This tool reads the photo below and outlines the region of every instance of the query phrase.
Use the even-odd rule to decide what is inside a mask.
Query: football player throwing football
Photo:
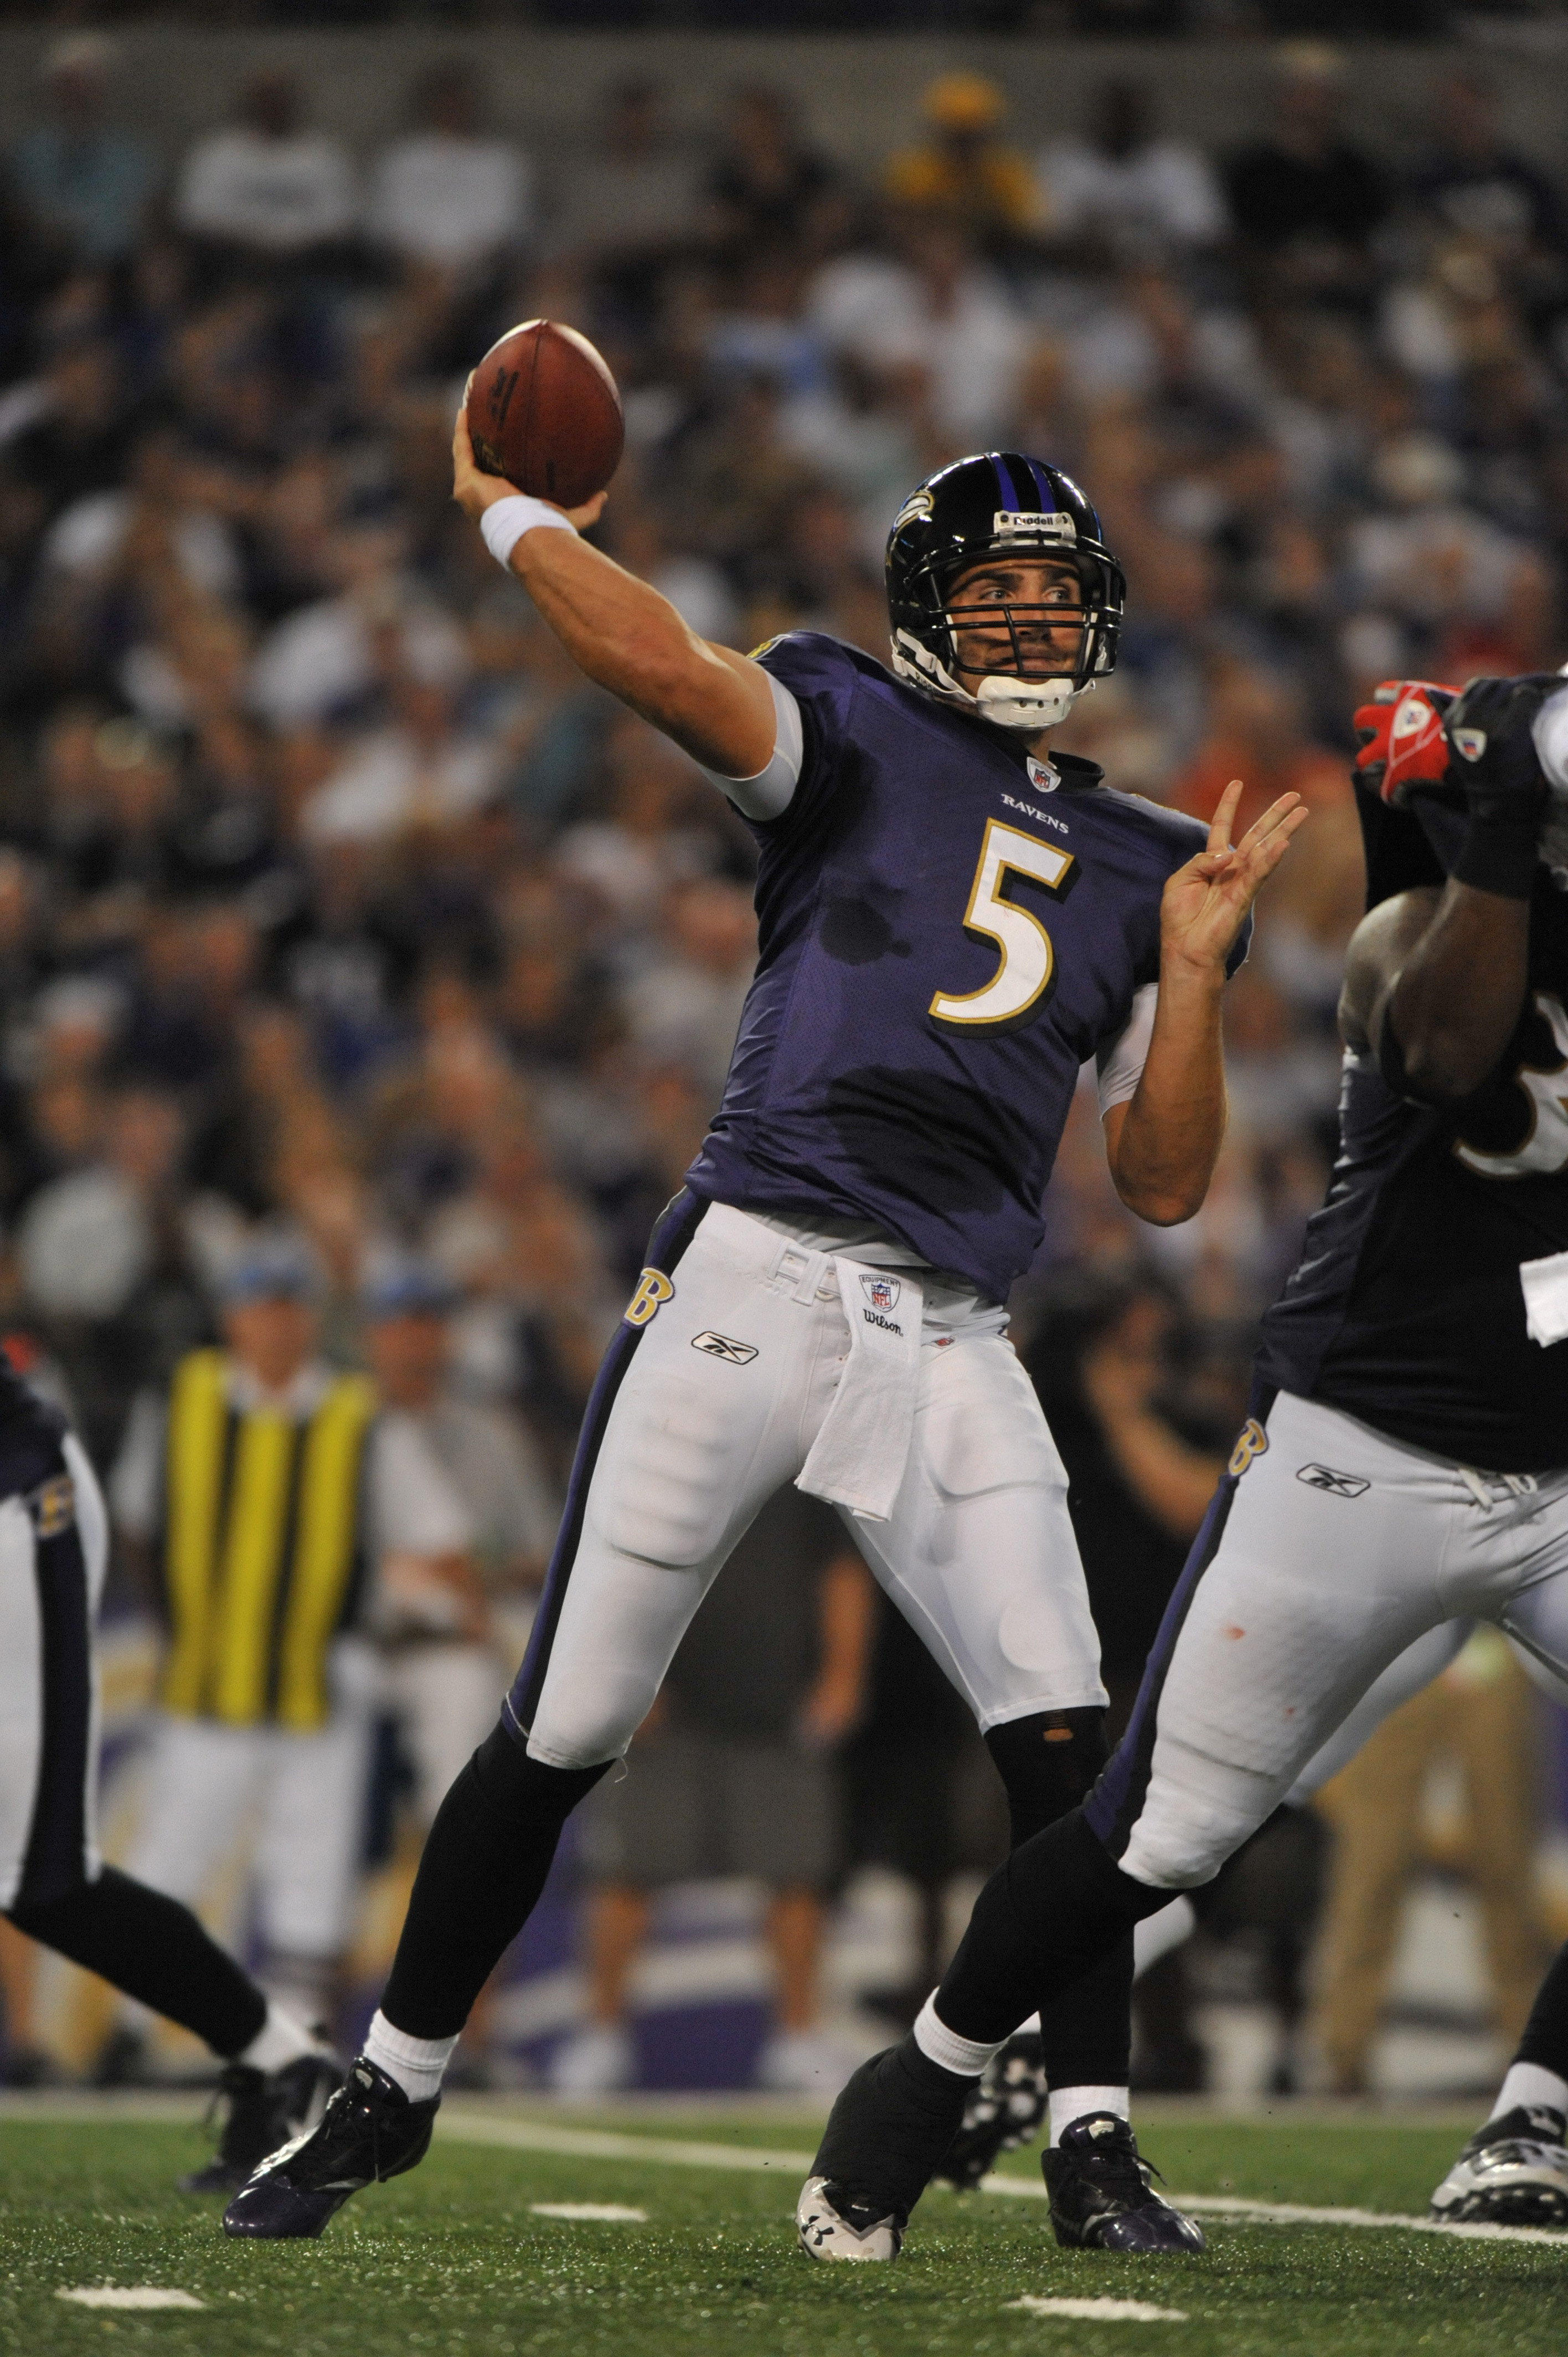
[[[1219,998],[1243,952],[1251,900],[1305,815],[1287,795],[1232,848],[1233,786],[1208,827],[1105,786],[1094,763],[1047,750],[1047,735],[1114,664],[1124,584],[1092,508],[1068,476],[1020,453],[978,455],[943,468],[904,503],[886,550],[892,668],[819,632],[789,633],[748,658],[697,639],[663,598],[581,538],[601,501],[569,515],[477,472],[460,420],[455,494],[583,670],[682,745],[746,821],[757,841],[759,957],[720,1109],[683,1187],[664,1214],[586,1410],[559,1539],[529,1651],[497,1727],[449,1792],[429,1835],[390,1980],[361,2055],[317,2131],[260,2169],[225,2214],[233,2235],[314,2235],[354,2190],[413,2165],[427,2146],[445,2066],[478,1993],[539,1897],[566,1815],[627,1749],[707,1587],[764,1501],[789,1480],[836,1505],[879,1578],[972,1708],[1008,1791],[1015,1842],[1036,1835],[1087,1792],[1103,1760],[1103,1689],[1060,1458],[1005,1333],[1007,1292],[1041,1242],[1041,1200],[1082,1064],[1097,1060],[1109,1164],[1122,1200],[1152,1222],[1184,1220],[1202,1202],[1224,1126]],[[1126,2122],[1130,1923],[1079,1988],[1046,2012],[1047,2063],[1062,2117],[1100,2123],[1059,2190],[1058,2213],[1122,2248],[1192,2247],[1197,2231],[1153,2195]],[[816,2187],[801,2239],[819,2257],[893,2257],[908,2206],[858,2182]],[[889,2061],[918,2115],[941,2110],[976,2050],[930,2014]]]

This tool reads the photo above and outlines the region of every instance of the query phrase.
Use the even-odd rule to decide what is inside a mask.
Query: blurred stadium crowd
[[[1125,1700],[1239,1410],[1256,1315],[1289,1267],[1326,1178],[1337,1094],[1336,993],[1361,880],[1347,771],[1349,712],[1380,677],[1537,669],[1561,662],[1568,472],[1568,225],[1562,191],[1509,148],[1481,76],[1432,71],[1430,151],[1398,175],[1338,129],[1339,60],[1305,44],[1281,53],[1272,116],[1237,153],[1205,154],[1162,122],[1155,90],[1108,81],[1080,131],[1036,145],[990,81],[958,72],[933,83],[904,149],[845,175],[769,88],[736,90],[697,146],[673,136],[655,82],[607,88],[597,120],[551,174],[487,124],[481,81],[455,63],[410,88],[405,132],[366,156],[314,128],[303,77],[258,75],[163,178],[117,102],[112,49],[78,35],[50,54],[33,129],[5,156],[0,286],[0,1272],[6,1325],[65,1382],[97,1462],[120,1458],[135,1403],[215,1331],[227,1271],[274,1237],[313,1255],[326,1356],[363,1364],[367,1308],[413,1271],[444,1321],[442,1394],[505,1425],[525,1499],[481,1568],[499,1626],[524,1622],[594,1366],[719,1092],[754,951],[748,836],[682,756],[581,680],[449,502],[450,428],[467,368],[517,318],[549,314],[592,335],[624,389],[628,443],[601,537],[705,634],[741,647],[804,626],[885,651],[881,542],[908,487],[946,459],[988,446],[1047,454],[1087,487],[1130,579],[1121,665],[1061,732],[1117,785],[1207,815],[1230,776],[1247,779],[1249,813],[1292,788],[1315,812],[1229,1001],[1232,1131],[1208,1207],[1183,1229],[1142,1229],[1110,1189],[1090,1091],[1063,1146],[1042,1262],[1019,1291],[1015,1327],[1072,1468],[1111,1684]],[[955,1803],[963,1745],[889,1624],[857,1640],[847,1604],[817,1743],[849,1746],[850,1857],[883,1857],[922,1885],[933,1944],[944,1877],[997,1839],[983,1805]]]

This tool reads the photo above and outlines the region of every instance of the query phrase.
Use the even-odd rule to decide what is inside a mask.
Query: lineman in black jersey
[[[216,2159],[182,2181],[186,2191],[230,2190],[268,2150],[317,2118],[339,2074],[318,2038],[294,2023],[211,1938],[187,1907],[102,1862],[96,1841],[98,1677],[94,1639],[108,1544],[105,1508],[89,1460],[63,1417],[16,1373],[0,1351],[0,1910],[18,1929],[202,2038],[225,2065],[220,2083],[227,2117]]]
[[[839,2097],[812,2173],[905,2215],[942,2156],[979,2072],[1036,2003],[1071,1985],[1133,1925],[1212,1876],[1279,1803],[1305,1766],[1391,1663],[1433,1629],[1464,1616],[1493,1620],[1548,1670],[1568,1674],[1568,865],[1558,853],[1568,688],[1553,676],[1478,681],[1429,712],[1441,753],[1426,791],[1394,807],[1360,778],[1370,906],[1352,942],[1340,1012],[1345,1052],[1340,1157],[1296,1270],[1266,1321],[1250,1414],[1163,1624],[1126,1736],[1086,1803],[1015,1852],[984,1891],[934,2003],[937,2018],[968,2050],[941,2106],[914,2115],[885,2056],[864,2067]]]

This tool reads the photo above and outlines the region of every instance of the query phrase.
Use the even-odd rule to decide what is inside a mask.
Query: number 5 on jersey
[[[1037,917],[1005,895],[1010,874],[1028,877],[1061,899],[1078,877],[1074,856],[993,819],[988,823],[962,927],[971,939],[995,942],[1002,961],[991,980],[976,991],[958,996],[938,992],[929,1004],[929,1016],[942,1028],[1002,1029],[1019,1025],[1047,1000],[1054,982],[1054,952],[1050,937]]]

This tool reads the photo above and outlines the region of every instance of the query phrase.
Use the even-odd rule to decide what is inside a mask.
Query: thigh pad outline
[[[998,1340],[959,1347],[933,1371],[932,1394],[918,1421],[916,1446],[939,1495],[955,1501],[1012,1486],[1066,1491],[1069,1478],[1029,1380],[1009,1346]]]

